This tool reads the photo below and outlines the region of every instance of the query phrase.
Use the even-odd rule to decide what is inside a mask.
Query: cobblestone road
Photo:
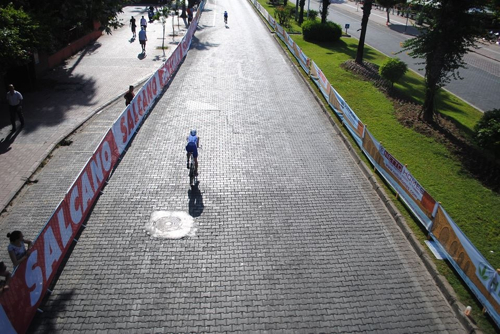
[[[465,333],[431,277],[390,216],[305,85],[247,2],[210,0],[190,52],[172,84],[143,125],[100,198],[51,295],[29,331],[34,333],[97,332],[149,333],[156,332],[293,332]],[[12,212],[9,219],[30,220],[38,209],[44,211],[44,194],[53,209],[59,180],[67,178],[92,145],[96,144],[120,107],[115,105],[83,131],[74,135],[73,145],[61,149],[39,176],[40,182]],[[158,210],[189,212],[196,219],[196,236],[178,240],[151,239],[143,230],[152,212]],[[203,147],[200,154],[200,184],[198,189],[189,189],[184,150],[185,137],[193,126],[197,128]],[[229,13],[229,25],[224,27],[222,13],[226,9]]]

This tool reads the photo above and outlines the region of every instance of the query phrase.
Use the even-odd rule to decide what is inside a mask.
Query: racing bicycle
[[[189,163],[189,178],[190,186],[193,187],[197,184],[198,180],[197,181],[197,176],[193,154],[190,154]]]

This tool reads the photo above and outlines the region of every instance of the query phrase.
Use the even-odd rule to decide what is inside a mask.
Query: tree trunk
[[[329,4],[330,4],[329,0],[322,0],[322,4],[321,19],[321,23],[324,24],[327,22],[328,8]]]
[[[429,88],[426,89],[425,97],[425,101],[422,108],[422,113],[423,111],[422,117],[425,122],[429,123],[433,123],[434,121],[433,117],[434,113],[434,100],[435,94],[436,92]]]
[[[372,0],[367,0],[366,2],[365,0],[363,7],[362,6],[363,11],[363,15],[361,25],[361,32],[359,41],[357,51],[355,62],[359,64],[362,64],[363,62],[364,44],[367,27],[368,21],[372,6]]]
[[[423,114],[422,116],[423,120],[429,123],[434,122],[435,104],[435,97],[441,85],[443,74],[443,69],[445,68],[444,59],[444,52],[442,48],[443,43],[438,43],[438,47],[434,48],[432,53],[428,54],[426,58],[425,79],[425,98],[422,110]]]
[[[298,21],[299,5],[299,0],[296,0],[295,16],[295,21]]]
[[[299,19],[298,24],[301,25],[302,25],[303,21],[304,13],[305,0],[300,0],[300,5],[299,3],[300,8]]]
[[[434,121],[434,102],[436,93],[438,88],[434,85],[428,81],[427,82],[425,92],[425,99],[424,103],[422,107],[422,118],[425,122],[429,123],[433,123]]]
[[[284,7],[288,6],[287,5],[287,1],[289,0],[284,0]]]

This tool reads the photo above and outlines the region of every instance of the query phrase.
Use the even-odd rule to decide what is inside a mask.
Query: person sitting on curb
[[[8,233],[7,236],[9,238],[10,242],[7,249],[12,262],[14,267],[16,267],[21,263],[28,258],[29,254],[29,250],[33,243],[29,240],[25,239],[21,231],[16,230],[11,233]],[[26,250],[25,244],[29,246]]]

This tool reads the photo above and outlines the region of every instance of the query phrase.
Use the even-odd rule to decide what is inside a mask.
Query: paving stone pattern
[[[54,289],[30,329],[32,333],[64,333],[77,331],[88,333],[234,332],[279,332],[464,333],[463,329],[426,270],[351,157],[312,95],[247,2],[215,2],[209,1],[191,50],[174,81],[145,122],[104,190]],[[104,116],[91,124],[90,131],[76,134],[72,145],[61,150],[42,173],[53,183],[45,189],[55,194],[59,178],[66,179],[89,148],[80,142],[93,142],[107,126]],[[179,240],[152,239],[143,230],[152,212],[157,210],[185,211],[194,216],[197,228],[195,236]],[[203,147],[200,152],[200,185],[190,190],[184,147],[189,128],[197,128]],[[225,9],[229,12],[229,25],[224,27],[222,14]],[[41,203],[25,213],[29,216],[45,206]]]

